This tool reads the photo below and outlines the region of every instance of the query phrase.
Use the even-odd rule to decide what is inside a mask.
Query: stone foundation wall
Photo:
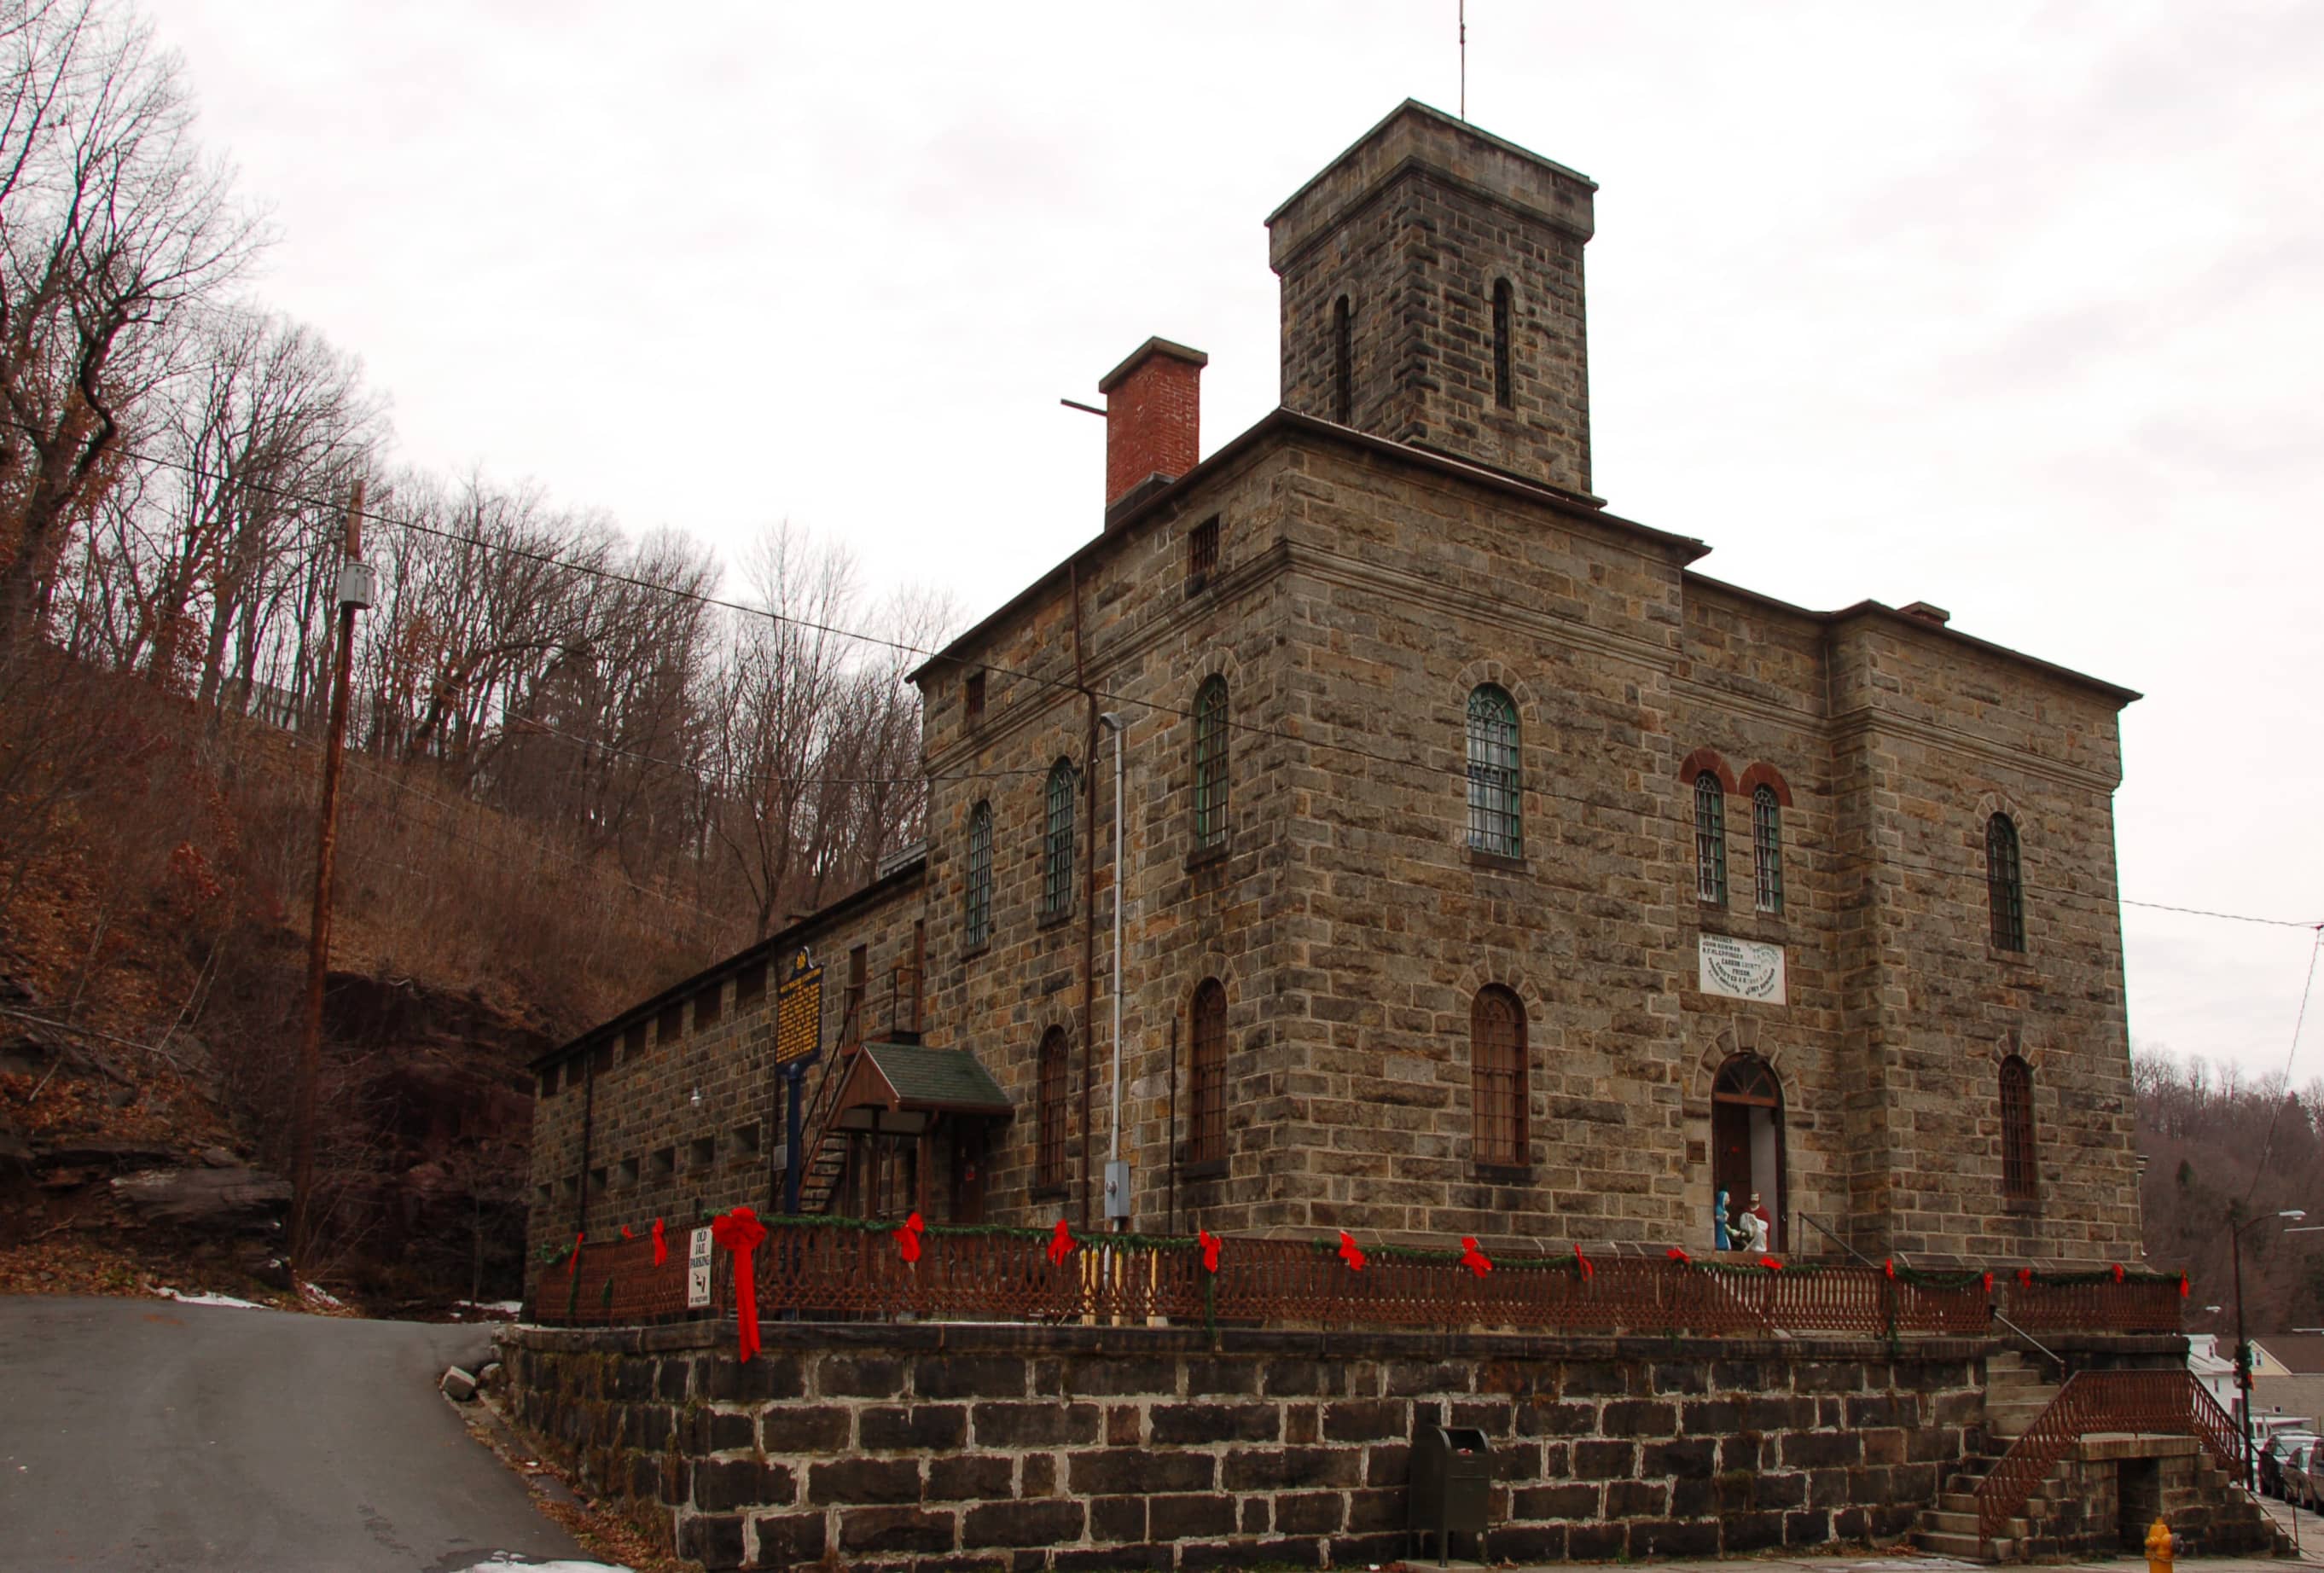
[[[1416,1430],[1437,1422],[1481,1428],[1490,1441],[1494,1478],[1486,1558],[1523,1561],[1715,1555],[1900,1537],[1979,1435],[1983,1341],[1723,1340],[1225,1333],[1217,1343],[1194,1330],[770,1324],[760,1357],[738,1366],[732,1327],[695,1326],[593,1332],[516,1329],[503,1336],[518,1415],[596,1488],[665,1514],[676,1549],[715,1568],[787,1567],[832,1555],[853,1568],[1195,1568],[1268,1560],[1314,1567],[1388,1562],[1408,1551],[1406,1480]]]
[[[2277,1540],[2263,1513],[2222,1474],[2191,1438],[2096,1434],[2082,1439],[2027,1503],[2029,1532],[2020,1552],[2033,1559],[2143,1553],[2144,1536],[2155,1517],[2163,1517],[2174,1532],[2178,1555],[2275,1555]]]

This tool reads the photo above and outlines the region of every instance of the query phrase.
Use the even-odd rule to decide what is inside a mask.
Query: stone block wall
[[[1971,1445],[1982,1422],[1982,1342],[1933,1342],[1904,1349],[1844,1340],[1537,1340],[1513,1338],[1201,1334],[1161,1329],[840,1327],[770,1324],[761,1356],[737,1366],[731,1325],[589,1333],[515,1329],[503,1336],[519,1416],[602,1491],[630,1498],[666,1522],[678,1550],[714,1568],[787,1567],[831,1556],[851,1568],[1067,1569],[1385,1563],[1406,1553],[1409,1460],[1416,1428],[1435,1422],[1480,1428],[1492,1451],[1489,1560],[1591,1560],[1735,1554],[1901,1536]]]
[[[2045,1559],[2143,1554],[2145,1534],[2158,1516],[2172,1528],[2177,1556],[2276,1556],[2279,1538],[2264,1511],[2216,1467],[2192,1438],[2097,1434],[2081,1439],[2031,1497],[2025,1513],[2027,1533],[2013,1549],[2021,1559]]]

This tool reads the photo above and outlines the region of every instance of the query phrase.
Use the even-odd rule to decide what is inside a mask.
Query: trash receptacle
[[[1490,1475],[1489,1450],[1483,1431],[1472,1428],[1428,1425],[1421,1429],[1411,1457],[1409,1488],[1409,1528],[1417,1536],[1436,1535],[1441,1567],[1449,1560],[1449,1533],[1460,1532],[1478,1538],[1477,1555],[1483,1560],[1482,1537],[1486,1530]]]

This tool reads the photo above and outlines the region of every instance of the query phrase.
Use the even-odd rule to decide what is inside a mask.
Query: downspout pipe
[[[1125,873],[1123,860],[1124,837],[1126,724],[1120,713],[1109,712],[1100,714],[1099,722],[1113,734],[1115,765],[1112,862],[1111,1040],[1111,1081],[1109,1129],[1109,1159],[1105,1185],[1107,1215],[1119,1231],[1129,1228],[1130,1203],[1127,1170],[1121,1160],[1122,1016],[1124,983],[1123,948]]]

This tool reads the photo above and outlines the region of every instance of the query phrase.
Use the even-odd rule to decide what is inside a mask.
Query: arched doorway
[[[1776,1250],[1789,1249],[1788,1213],[1785,1203],[1783,1103],[1782,1088],[1771,1066],[1755,1054],[1738,1054],[1728,1059],[1717,1072],[1711,1098],[1712,1191],[1728,1192],[1730,1228],[1757,1192],[1771,1224],[1771,1241]]]

